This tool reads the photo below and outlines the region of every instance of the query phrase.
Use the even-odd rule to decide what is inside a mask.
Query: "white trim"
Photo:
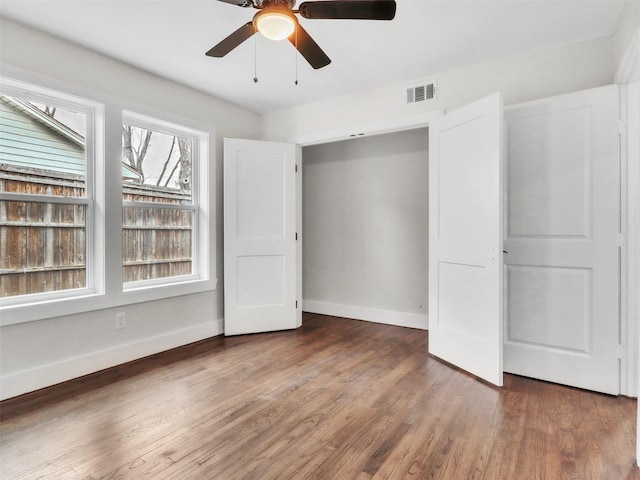
[[[209,259],[215,254],[214,234],[211,234],[211,213],[208,207],[210,195],[209,170],[209,133],[201,129],[194,128],[181,123],[175,123],[164,119],[165,115],[154,116],[135,112],[129,109],[122,109],[122,123],[171,136],[189,139],[192,145],[192,162],[191,173],[192,179],[189,205],[172,205],[153,204],[149,202],[138,202],[122,201],[123,206],[142,206],[148,208],[170,208],[180,210],[194,210],[192,237],[192,274],[184,277],[169,277],[147,280],[127,282],[123,284],[123,292],[131,292],[177,284],[187,281],[209,280],[215,273]]]
[[[619,316],[620,347],[625,353],[620,357],[620,394],[630,396],[636,396],[637,387],[635,362],[632,361],[635,349],[634,323],[629,309],[630,305],[629,299],[632,273],[629,269],[629,256],[633,257],[633,250],[628,248],[627,238],[629,230],[629,194],[628,185],[630,184],[628,154],[628,129],[620,127],[626,125],[627,111],[627,85],[619,85],[619,151],[620,195],[620,229],[618,245],[620,249],[620,295]]]
[[[638,132],[640,132],[640,81],[625,87],[627,104],[627,120],[628,124],[627,133],[636,132],[634,137],[627,136],[627,196],[626,226],[627,274],[627,297],[626,308],[629,324],[629,337],[628,348],[629,374],[633,375],[634,367],[638,367],[637,361],[640,356],[638,350],[638,335],[640,331],[638,323],[640,319],[640,169],[640,140]],[[635,371],[636,396],[637,392],[639,367]]]
[[[287,138],[287,142],[296,143],[299,147],[330,143],[351,139],[417,129],[427,127],[431,121],[444,115],[444,110],[436,110],[400,118],[393,118],[378,122],[361,124],[308,134],[299,134]],[[306,312],[330,315],[392,325],[427,330],[428,328],[428,316],[424,315],[375,309],[364,307],[336,304],[302,299],[302,311]],[[302,212],[302,192],[296,200],[298,210]],[[302,248],[302,240],[299,236],[299,248]],[[302,174],[302,164],[299,168],[300,179]],[[301,250],[298,258],[302,258]]]
[[[621,250],[621,342],[627,353],[621,362],[621,394],[637,397],[640,368],[638,364],[639,328],[637,306],[640,302],[638,290],[638,255],[633,246],[637,244],[638,228],[634,203],[640,196],[640,180],[637,174],[640,164],[637,153],[638,135],[637,117],[640,112],[629,110],[628,85],[640,83],[640,28],[638,28],[633,37],[618,68],[615,80],[620,86],[620,119],[624,127],[621,132],[621,161],[622,173],[621,178],[622,194],[621,233],[626,236],[626,241]],[[638,455],[640,459],[640,444]],[[633,158],[629,157],[631,151]]]
[[[293,143],[303,146],[308,146],[358,138],[365,136],[371,136],[421,128],[427,126],[430,122],[444,114],[444,110],[435,110],[419,114],[400,118],[391,118],[383,121],[361,124],[313,133],[303,134],[297,134],[287,138],[287,142]]]
[[[150,117],[126,110],[122,114],[122,123],[125,125],[148,130],[159,134],[190,140],[192,148],[191,184],[189,204],[169,204],[133,201],[122,201],[123,207],[140,207],[154,209],[188,210],[194,212],[192,221],[191,256],[192,273],[184,276],[174,276],[135,281],[123,282],[123,291],[126,292],[178,283],[182,281],[205,280],[209,277],[208,265],[199,261],[202,256],[199,250],[207,248],[207,242],[202,243],[198,233],[203,230],[199,225],[202,217],[199,206],[202,202],[199,193],[199,177],[200,165],[208,161],[201,153],[199,147],[199,140],[207,141],[207,133],[169,122],[162,119]],[[204,225],[206,232],[209,225]]]
[[[627,356],[621,360],[622,370],[626,375],[621,380],[624,394],[637,396],[640,382],[640,337],[639,313],[640,305],[640,252],[640,208],[637,203],[640,198],[640,159],[638,125],[640,121],[640,94],[638,85],[640,81],[640,29],[638,27],[618,68],[615,81],[622,86],[621,105],[621,121],[627,124],[621,139],[622,161],[626,168],[626,178],[621,179],[626,187],[625,209],[622,213],[622,222],[626,229],[627,238],[626,247],[626,262],[621,266],[626,275],[620,284],[626,283],[626,298],[622,297],[621,311],[623,326],[626,326],[626,338],[621,338],[622,344],[626,345]],[[636,464],[640,466],[640,404],[637,411],[636,450]],[[630,101],[629,84],[634,84],[632,98],[635,104]],[[630,131],[634,137],[629,136]]]
[[[621,188],[621,206],[620,229],[622,241],[620,245],[620,285],[621,289],[620,320],[621,344],[626,353],[621,360],[621,394],[631,397],[638,397],[638,374],[640,370],[638,363],[638,344],[639,323],[638,305],[640,301],[638,290],[639,275],[637,266],[639,258],[637,249],[639,221],[637,217],[638,208],[637,204],[640,193],[640,178],[638,174],[640,167],[640,156],[638,152],[640,126],[639,121],[640,109],[637,105],[633,108],[633,101],[637,101],[639,80],[631,85],[625,84],[620,85],[620,116],[623,127],[620,134]],[[635,65],[640,74],[640,62]]]
[[[19,323],[23,321],[20,314],[12,318],[11,311],[26,311],[34,301],[40,304],[50,301],[61,302],[81,297],[85,300],[90,296],[104,293],[104,284],[105,244],[103,240],[105,228],[104,223],[105,197],[102,185],[95,180],[96,175],[101,175],[105,166],[104,137],[105,105],[94,100],[47,88],[31,83],[0,76],[0,91],[3,95],[14,96],[22,100],[38,102],[57,106],[64,109],[84,113],[86,130],[84,139],[85,167],[85,196],[77,198],[60,196],[55,197],[47,195],[6,193],[0,195],[0,199],[10,201],[46,202],[86,206],[85,219],[85,287],[76,289],[68,289],[0,299],[0,310],[2,314],[0,325],[4,325],[8,316],[10,323]]]
[[[431,121],[444,115],[444,110],[436,110],[401,118],[393,118],[378,122],[361,124],[308,134],[299,134],[287,138],[288,142],[295,143],[301,147],[328,143],[362,137],[378,135],[427,127]],[[361,307],[308,300],[302,299],[302,311],[307,312],[336,316],[392,325],[427,330],[428,328],[428,315],[414,314]],[[296,200],[298,209],[302,211],[302,193]],[[302,164],[299,168],[300,179],[302,172]],[[302,238],[299,243],[300,249],[302,244]]]
[[[92,293],[79,297],[46,300],[20,305],[8,305],[0,307],[0,327],[75,314],[101,310],[109,308],[135,304],[175,297],[216,290],[217,286],[217,279],[183,281],[179,283],[167,284],[150,288],[133,290],[111,295]],[[76,292],[75,288],[69,292]]]
[[[295,181],[296,215],[296,233],[297,237],[296,248],[296,302],[297,306],[296,319],[296,329],[302,325],[302,301],[303,289],[302,285],[303,271],[303,240],[302,236],[303,228],[302,203],[303,199],[302,192],[302,179],[303,171],[302,150],[302,146],[296,146],[296,177]]]
[[[192,140],[197,138],[206,132],[200,132],[196,129],[177,123],[172,122],[152,116],[138,113],[131,110],[127,109],[122,112],[123,123],[160,133]]]
[[[169,332],[164,334],[103,350],[89,353],[89,354],[53,363],[36,368],[0,377],[0,401],[53,385],[151,355],[219,335],[223,333],[223,320],[217,321],[199,325],[176,331]]]
[[[308,300],[303,300],[302,309],[306,312],[340,317],[404,327],[428,330],[428,319],[427,315],[390,311],[350,305],[346,305]]]

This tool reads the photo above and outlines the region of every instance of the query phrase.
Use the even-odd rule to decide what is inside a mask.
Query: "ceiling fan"
[[[246,8],[252,7],[259,10],[254,16],[253,20],[242,26],[208,51],[205,55],[213,57],[223,57],[257,32],[272,40],[281,40],[287,38],[315,70],[330,64],[331,60],[299,23],[295,15],[299,15],[306,19],[345,19],[368,20],[391,20],[395,17],[396,5],[395,0],[322,0],[302,3],[297,10],[293,10],[297,0],[217,0],[223,2]]]

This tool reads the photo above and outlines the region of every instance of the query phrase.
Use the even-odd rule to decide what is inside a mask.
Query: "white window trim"
[[[192,144],[192,167],[191,203],[187,205],[173,204],[156,204],[149,202],[122,201],[123,207],[133,207],[137,206],[153,208],[162,208],[195,211],[192,233],[192,274],[128,282],[123,283],[123,291],[128,292],[179,284],[208,279],[210,275],[207,260],[206,234],[202,239],[200,233],[208,230],[201,227],[202,218],[200,204],[204,202],[200,192],[207,192],[207,189],[202,189],[200,183],[200,172],[203,168],[203,164],[207,164],[207,150],[201,151],[201,144],[206,144],[209,136],[204,132],[160,119],[130,111],[123,111],[122,123],[164,134],[191,140]]]
[[[198,194],[198,231],[193,233],[198,242],[198,252],[193,252],[200,270],[198,277],[174,277],[176,282],[170,282],[166,278],[159,286],[150,281],[145,286],[124,289],[121,270],[118,278],[120,289],[118,305],[137,303],[214,290],[217,286],[216,269],[216,216],[215,193],[215,151],[210,144],[216,139],[215,127],[170,113],[141,105],[127,104],[122,106],[118,123],[118,132],[121,131],[123,121],[132,121],[137,126],[159,129],[164,133],[190,138],[196,136],[201,160],[194,168],[198,168],[198,182],[192,184],[192,195]],[[121,151],[121,133],[118,134],[119,146],[118,155]],[[122,212],[121,193],[118,201]],[[117,260],[122,266],[122,257],[120,252],[120,256]],[[121,218],[118,227],[121,233],[122,223]],[[120,190],[122,182],[118,175]]]
[[[216,266],[216,213],[215,190],[216,161],[215,148],[216,130],[213,125],[117,98],[46,76],[13,69],[12,74],[17,80],[0,76],[0,85],[4,91],[7,86],[60,95],[93,103],[95,110],[95,168],[96,178],[105,180],[96,182],[94,191],[96,204],[95,217],[94,253],[105,259],[96,266],[102,270],[95,275],[94,293],[75,297],[32,302],[20,305],[4,305],[0,301],[0,326],[5,326],[94,311],[210,291],[217,289]],[[123,112],[134,112],[150,118],[163,118],[176,125],[182,125],[205,134],[198,144],[204,160],[200,166],[199,179],[200,207],[198,240],[207,248],[202,248],[199,263],[206,266],[207,276],[197,280],[123,292],[121,263],[121,227],[122,223],[121,168],[120,162],[121,154],[121,130]],[[52,85],[56,90],[37,85]],[[72,92],[80,92],[82,96],[74,96]],[[86,98],[102,100],[104,104]]]
[[[103,223],[98,212],[103,210],[104,202],[103,190],[96,188],[95,176],[104,166],[103,149],[99,148],[102,144],[101,127],[104,121],[104,106],[97,102],[16,80],[0,77],[0,93],[7,96],[24,99],[28,101],[53,105],[57,107],[83,113],[86,120],[85,147],[85,197],[70,197],[0,192],[0,200],[42,203],[46,202],[70,205],[86,205],[85,220],[85,286],[86,287],[0,298],[1,325],[5,324],[5,310],[14,307],[24,307],[56,301],[56,302],[90,296],[104,294],[104,241],[99,240],[103,237]]]

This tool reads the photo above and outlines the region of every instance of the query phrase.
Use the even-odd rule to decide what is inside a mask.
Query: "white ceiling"
[[[469,1],[447,0],[397,0],[397,15],[394,21],[301,20],[302,24],[333,61],[330,65],[315,71],[299,56],[297,62],[299,84],[295,86],[296,52],[288,42],[274,42],[257,35],[221,59],[206,57],[205,52],[233,31],[251,19],[256,10],[211,0],[0,0],[0,15],[33,26],[146,70],[262,113],[404,80],[427,77],[468,64],[513,53],[571,43],[613,34],[624,2],[615,0],[479,0]],[[258,83],[254,83],[254,48],[257,52]]]

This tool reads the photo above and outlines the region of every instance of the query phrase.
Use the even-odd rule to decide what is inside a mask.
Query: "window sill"
[[[0,327],[64,316],[90,312],[127,305],[158,300],[210,291],[214,291],[217,287],[217,279],[209,280],[192,280],[175,283],[151,286],[133,289],[115,294],[90,293],[82,296],[70,297],[39,301],[27,304],[6,305],[0,307]]]

